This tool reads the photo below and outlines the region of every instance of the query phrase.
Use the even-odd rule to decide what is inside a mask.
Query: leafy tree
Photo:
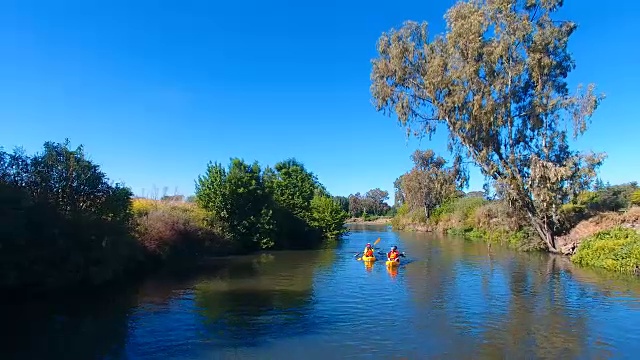
[[[257,162],[250,165],[239,158],[233,158],[227,170],[219,163],[208,163],[206,175],[198,177],[196,185],[196,200],[198,205],[211,213],[213,224],[220,229],[225,236],[236,243],[243,249],[251,250],[261,248],[268,248],[274,245],[273,240],[274,222],[269,204],[269,196],[263,184],[261,170]]]
[[[305,168],[303,164],[294,159],[287,159],[276,164],[273,169],[268,168],[265,172],[265,183],[275,202],[282,208],[290,212],[302,220],[308,220],[310,215],[311,200],[316,192],[326,193],[326,189],[318,183],[316,176]]]
[[[311,202],[312,215],[311,224],[315,228],[320,229],[324,237],[328,239],[336,239],[347,231],[344,224],[348,216],[341,205],[330,197],[319,196],[315,196]]]
[[[397,207],[401,206],[405,201],[405,195],[403,191],[402,184],[403,179],[404,175],[399,176],[394,182],[394,192],[395,190],[394,206]]]
[[[390,209],[389,205],[385,202],[389,197],[388,192],[377,188],[368,191],[362,196],[358,191],[358,193],[350,195],[348,199],[349,203],[349,212],[352,217],[364,216],[365,213],[369,215],[383,215]]]
[[[593,191],[597,191],[602,190],[605,188],[605,185],[601,178],[597,178],[594,183],[593,190]]]
[[[389,192],[376,188],[368,191],[365,195],[365,199],[367,199],[368,207],[374,215],[381,215],[387,212],[390,206],[384,202],[389,199]]]
[[[276,164],[273,169],[267,168],[264,175],[265,184],[274,204],[274,217],[277,223],[277,239],[281,248],[307,248],[321,238],[321,231],[312,227],[311,223],[313,219],[312,215],[311,202],[314,196],[328,196],[326,189],[317,181],[317,177],[311,172],[307,170],[302,163],[294,159],[287,159]]]
[[[349,214],[354,217],[361,216],[364,211],[364,207],[363,198],[359,192],[358,193],[349,195],[348,199],[349,201]]]
[[[606,157],[602,154],[581,154],[568,148],[567,121],[573,126],[573,138],[586,132],[588,121],[603,97],[595,94],[592,84],[584,92],[581,86],[575,95],[570,95],[565,78],[575,65],[567,49],[568,40],[577,27],[573,22],[554,20],[551,15],[561,7],[563,0],[492,1],[474,0],[456,3],[446,14],[447,33],[429,40],[427,23],[406,22],[401,29],[382,34],[378,42],[379,57],[373,61],[371,90],[378,110],[396,114],[409,133],[431,137],[440,123],[449,131],[449,149],[458,157],[469,157],[481,170],[483,175],[504,186],[506,198],[514,209],[525,214],[550,251],[556,251],[555,237],[558,231],[559,207],[591,184],[597,169]]]
[[[349,198],[342,196],[334,196],[333,198],[340,206],[344,212],[348,213],[349,211]]]
[[[617,211],[629,207],[631,203],[633,193],[638,189],[638,185],[635,181],[630,183],[617,185],[609,185],[596,192],[597,196],[597,201],[592,201],[591,208],[600,211]]]
[[[466,175],[456,163],[450,167],[445,166],[447,163],[445,159],[437,155],[431,150],[422,151],[416,150],[411,156],[414,166],[411,171],[402,176],[402,185],[406,200],[411,210],[419,209],[423,209],[426,217],[429,218],[431,211],[448,199],[456,195],[458,190],[467,184],[467,179]]]
[[[82,146],[70,150],[68,140],[63,143],[46,142],[42,153],[28,157],[22,150],[9,154],[0,150],[0,287],[12,287],[23,286],[32,290],[44,290],[84,283],[99,284],[119,276],[141,255],[135,241],[130,235],[131,205],[131,190],[119,184],[112,184],[98,166],[87,159]]]

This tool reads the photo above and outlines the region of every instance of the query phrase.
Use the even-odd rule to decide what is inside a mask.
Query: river
[[[640,279],[630,276],[600,272],[574,266],[566,259],[538,253],[521,253],[486,244],[430,234],[393,232],[389,227],[353,225],[349,236],[333,248],[315,251],[278,252],[219,260],[196,274],[152,277],[136,286],[91,297],[6,306],[1,310],[3,331],[0,359],[259,359],[400,358],[421,359],[434,357],[455,359],[536,358],[568,359],[631,358],[640,352]],[[353,257],[368,242],[374,242],[378,237],[383,251],[395,244],[408,255],[398,270],[389,270],[382,261],[368,267]]]

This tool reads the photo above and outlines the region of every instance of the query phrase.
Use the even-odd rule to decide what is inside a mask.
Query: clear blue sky
[[[138,194],[155,186],[190,194],[194,191],[194,179],[203,172],[208,160],[226,162],[234,156],[266,165],[294,156],[311,168],[333,194],[344,195],[379,187],[393,193],[393,180],[412,166],[408,155],[418,147],[446,151],[443,132],[430,143],[407,139],[395,119],[376,113],[370,101],[370,59],[375,56],[375,43],[381,33],[409,19],[430,22],[433,32],[443,31],[443,13],[454,1],[282,1],[111,1],[107,2],[3,0],[0,11],[0,143],[6,150],[21,145],[29,152],[39,151],[46,140],[63,141],[67,136],[74,145],[82,144],[113,180],[123,181]],[[640,179],[640,118],[638,108],[640,73],[640,27],[636,26],[640,5],[635,0],[605,1],[566,0],[562,15],[580,24],[570,44],[577,66],[570,79],[572,84],[594,82],[608,95],[595,116],[591,131],[577,144],[580,148],[607,152],[610,156],[601,170],[603,180],[618,183]],[[474,170],[470,190],[481,189],[483,179]]]

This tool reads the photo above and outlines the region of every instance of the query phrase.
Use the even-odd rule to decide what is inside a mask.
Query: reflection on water
[[[37,359],[150,358],[188,359],[233,358],[287,358],[323,359],[335,357],[400,356],[411,358],[439,357],[454,358],[631,358],[640,348],[640,280],[631,276],[599,272],[575,267],[565,258],[539,253],[519,253],[478,243],[429,234],[392,232],[388,226],[353,226],[350,237],[338,245],[318,251],[281,252],[212,261],[216,265],[195,275],[152,278],[135,287],[85,299],[68,299],[64,302],[5,304],[0,313],[6,336],[2,336],[1,358]],[[387,267],[384,261],[365,263],[352,257],[368,242],[374,242],[379,236],[381,251],[394,244],[408,255],[399,267]]]

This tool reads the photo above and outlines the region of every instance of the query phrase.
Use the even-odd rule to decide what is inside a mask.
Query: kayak
[[[362,261],[367,262],[372,262],[377,260],[375,256],[369,256],[371,257],[363,256],[362,259]]]
[[[386,263],[386,265],[389,267],[393,267],[401,265],[399,261],[391,261],[387,260]]]

